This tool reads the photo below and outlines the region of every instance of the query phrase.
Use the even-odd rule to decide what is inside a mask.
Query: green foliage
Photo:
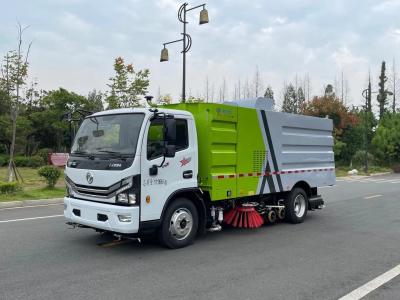
[[[302,87],[299,87],[296,94],[296,107],[297,107],[296,111],[300,111],[301,107],[304,105],[305,101],[305,95]]]
[[[66,151],[70,143],[69,123],[65,120],[61,119],[61,116],[66,112],[70,111],[75,112],[79,109],[91,110],[95,110],[100,108],[98,103],[93,98],[89,100],[85,97],[61,88],[58,90],[50,91],[40,99],[39,106],[33,108],[29,116],[32,125],[33,131],[32,135],[36,141],[40,141],[38,147],[43,148],[47,148],[58,149],[58,151]]]
[[[47,183],[47,187],[52,188],[54,187],[61,174],[61,172],[59,168],[54,166],[42,166],[38,171],[39,176],[44,177]]]
[[[372,144],[374,148],[375,153],[377,157],[381,162],[385,162],[391,164],[395,163],[400,162],[400,114],[387,114],[380,122],[377,127],[375,135],[372,140]]]
[[[8,162],[8,157],[6,156],[1,155],[0,158],[0,167],[5,166],[7,166]]]
[[[342,153],[346,147],[346,144],[343,142],[335,138],[334,141],[334,151],[335,159],[339,159],[341,157]]]
[[[90,111],[97,112],[104,110],[103,103],[104,94],[94,89],[88,94],[86,103],[85,108],[85,109]]]
[[[15,157],[14,158],[14,162],[17,167],[24,167],[37,168],[43,166],[44,164],[42,157],[38,156],[33,156],[29,157],[23,156],[17,156]]]
[[[297,97],[296,95],[296,91],[293,85],[291,84],[289,84],[289,85],[285,87],[283,104],[282,105],[282,110],[283,112],[292,113],[297,113],[297,105],[296,101]]]
[[[109,95],[106,100],[108,104],[109,109],[128,107],[135,107],[139,106],[139,97],[146,94],[149,86],[149,80],[148,78],[150,73],[148,69],[136,71],[135,70],[132,64],[125,64],[124,60],[120,57],[115,59],[114,68],[115,76],[111,77],[109,87],[111,89]]]
[[[41,157],[42,160],[44,165],[48,164],[48,159],[49,153],[53,152],[50,150],[52,149],[47,148],[43,148],[38,151],[37,155]]]
[[[377,100],[379,105],[379,119],[382,119],[386,111],[386,107],[388,103],[387,98],[387,91],[385,88],[385,84],[387,80],[386,74],[386,66],[385,61],[383,61],[381,67],[381,73],[379,77],[379,84],[378,82],[379,87],[379,91],[377,96]]]
[[[14,181],[10,182],[1,182],[0,180],[0,194],[12,194],[20,190],[20,186],[19,186],[18,182]]]
[[[268,86],[264,94],[265,99],[266,98],[269,98],[273,100],[274,100],[274,93],[271,86]]]
[[[359,150],[353,155],[352,159],[352,163],[354,167],[358,167],[359,168],[365,165],[366,152],[363,150]],[[375,157],[370,153],[367,154],[368,158],[368,165],[370,166],[375,165]]]

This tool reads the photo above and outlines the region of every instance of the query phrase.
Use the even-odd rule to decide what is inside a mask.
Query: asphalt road
[[[114,245],[98,245],[99,235],[89,229],[70,229],[58,215],[63,213],[63,205],[0,210],[0,299],[213,299],[338,299],[390,269],[400,264],[400,175],[386,175],[368,179],[339,181],[336,186],[320,189],[328,206],[323,210],[309,213],[304,224],[293,225],[284,223],[253,230],[228,229],[221,232],[208,234],[189,247],[177,250],[167,250],[151,242],[142,243],[130,242]],[[400,299],[400,275],[367,295],[364,299]],[[21,220],[21,219],[53,216],[49,218]],[[1,222],[8,220],[20,220],[13,222]]]

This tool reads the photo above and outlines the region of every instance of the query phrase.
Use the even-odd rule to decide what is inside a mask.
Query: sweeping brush
[[[241,205],[243,206],[236,207],[232,209],[227,213],[225,214],[224,221],[228,224],[234,227],[243,228],[257,228],[263,225],[264,221],[260,214],[256,211],[253,204],[249,203],[245,203]]]

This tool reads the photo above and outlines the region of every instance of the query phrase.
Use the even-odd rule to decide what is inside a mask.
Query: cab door
[[[175,116],[176,124],[176,141],[173,142],[176,148],[175,157],[164,159],[164,142],[171,145],[172,141],[164,141],[163,132],[163,124],[162,120],[158,119],[149,120],[146,126],[141,153],[141,221],[157,220],[160,219],[162,211],[167,200],[173,193],[181,189],[197,187],[197,142],[194,121],[186,116]],[[155,167],[153,166],[157,166],[157,171],[155,175],[151,175],[150,169]]]

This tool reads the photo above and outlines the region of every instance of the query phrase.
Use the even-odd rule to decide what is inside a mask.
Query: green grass
[[[347,172],[353,169],[357,169],[358,170],[358,174],[356,175],[368,175],[364,172],[364,168],[362,167],[355,167],[351,168],[342,166],[337,166],[336,169],[336,176],[338,177],[342,177],[349,176]],[[374,166],[370,166],[369,169],[369,175],[373,174],[376,173],[391,172],[392,170],[391,168],[387,167]]]
[[[52,189],[47,188],[43,188],[19,191],[13,194],[0,194],[0,202],[14,201],[19,200],[30,200],[41,199],[56,198],[60,198],[64,197],[65,193],[65,188],[61,188],[57,187]]]
[[[46,184],[44,180],[38,175],[37,170],[39,169],[20,167],[18,170],[22,177],[24,181],[20,183],[23,190],[17,192],[13,194],[0,194],[0,202],[20,200],[42,199],[53,198],[60,198],[64,196],[65,192],[65,187],[63,171],[55,187],[56,188],[46,188]],[[0,180],[5,180],[7,177],[7,168],[3,167],[0,167]]]

